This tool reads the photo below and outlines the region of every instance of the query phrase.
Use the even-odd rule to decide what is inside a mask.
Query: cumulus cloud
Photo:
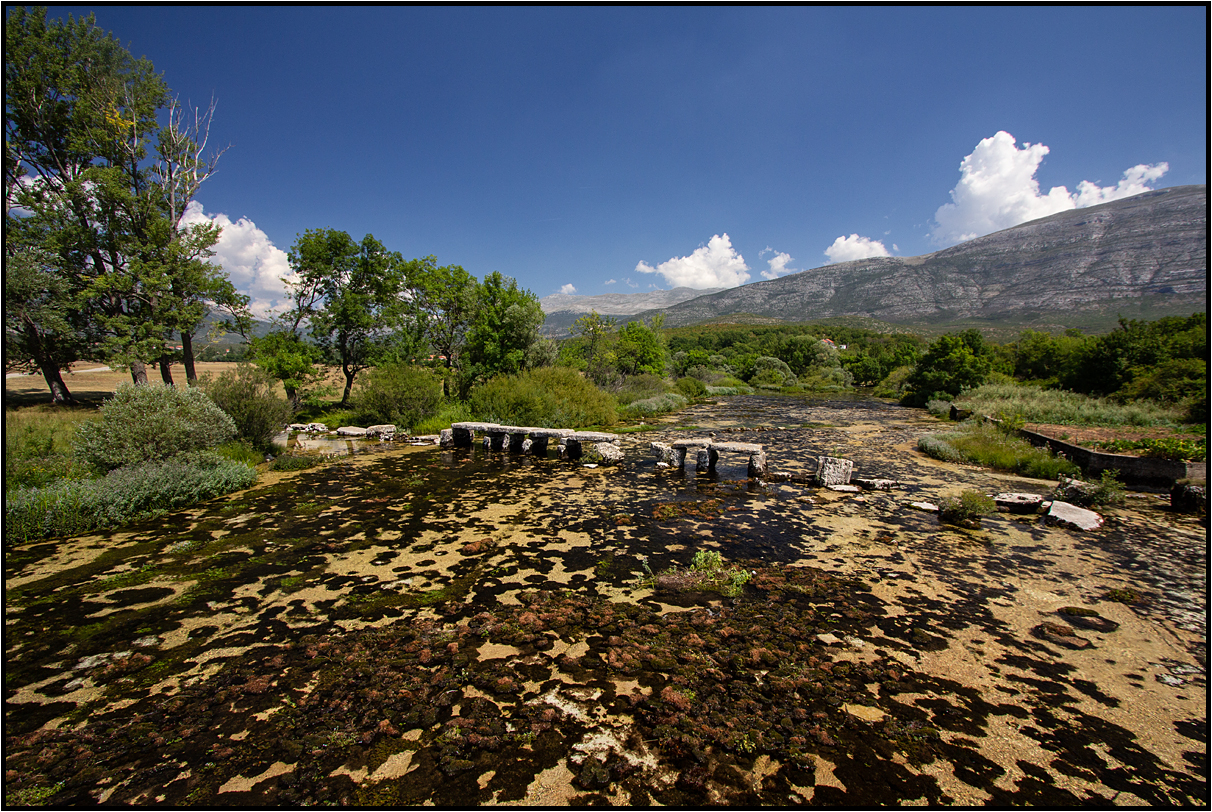
[[[271,310],[284,306],[286,298],[286,288],[282,278],[289,278],[294,274],[289,266],[286,252],[276,247],[264,232],[250,220],[242,217],[233,223],[226,214],[207,215],[199,201],[190,201],[183,218],[183,223],[194,224],[212,221],[223,227],[220,239],[214,248],[215,254],[211,261],[221,266],[237,290],[250,297],[250,310],[257,318],[268,318]]]
[[[573,284],[569,283],[563,285],[560,289],[560,294],[570,295],[575,294],[577,290]]]
[[[796,272],[798,269],[788,267],[788,265],[793,259],[788,253],[778,251],[768,246],[759,253],[759,258],[763,258],[765,254],[773,252],[774,256],[767,260],[769,268],[760,272],[762,277],[771,280],[775,279],[782,275]]]
[[[701,246],[688,256],[671,258],[654,268],[642,260],[634,269],[639,272],[660,274],[670,284],[676,287],[687,287],[697,289],[739,286],[750,278],[749,269],[741,255],[732,246],[729,237],[726,233],[722,235],[714,235],[706,246]]]
[[[1049,149],[1046,145],[1025,143],[1019,148],[1014,137],[1005,131],[1000,131],[993,136],[982,140],[960,164],[961,180],[951,192],[952,202],[942,206],[936,211],[932,239],[940,245],[950,245],[1063,211],[1110,201],[1150,190],[1149,182],[1158,179],[1168,171],[1168,164],[1138,165],[1126,171],[1122,180],[1116,186],[1102,187],[1088,181],[1079,183],[1077,193],[1071,194],[1065,186],[1054,187],[1042,195],[1035,174]]]
[[[831,264],[874,257],[888,257],[890,253],[881,241],[872,240],[854,233],[849,236],[839,236],[824,252]]]

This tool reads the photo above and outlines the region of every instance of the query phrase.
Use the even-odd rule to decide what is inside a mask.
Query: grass
[[[918,448],[929,456],[946,461],[978,464],[1032,478],[1058,480],[1061,475],[1077,476],[1081,472],[1077,465],[1042,448],[1037,448],[1021,438],[1013,437],[991,424],[971,420],[956,431],[926,436],[919,439]]]
[[[1096,398],[1062,390],[1052,390],[1029,386],[1002,383],[987,384],[959,395],[954,402],[956,406],[983,415],[1015,415],[1027,422],[1080,426],[1168,426],[1175,427],[1181,424],[1181,410],[1176,407],[1168,407],[1149,401],[1139,401],[1123,404],[1104,398]]]
[[[96,409],[66,409],[62,407],[34,406],[20,409],[5,409],[4,438],[5,491],[35,487],[43,487],[57,480],[87,478],[90,474],[86,466],[76,460],[73,451],[72,442],[78,425],[97,416]]]

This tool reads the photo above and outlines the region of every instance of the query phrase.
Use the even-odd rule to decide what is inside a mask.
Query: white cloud
[[[271,309],[284,306],[286,298],[286,288],[282,280],[291,277],[293,272],[289,266],[286,252],[274,246],[266,234],[250,220],[243,217],[233,223],[226,214],[207,215],[198,201],[190,201],[182,221],[189,224],[213,221],[223,227],[212,261],[220,265],[238,291],[250,296],[250,309],[257,318],[268,318]]]
[[[766,253],[772,253],[775,255],[767,260],[769,268],[760,272],[762,277],[771,280],[778,278],[779,276],[789,274],[797,271],[798,269],[787,267],[793,258],[788,254],[784,252],[779,252],[768,246],[759,253],[759,258],[763,257]]]
[[[573,284],[569,283],[563,285],[560,289],[559,293],[566,295],[571,295],[576,293],[577,289]]]
[[[1123,173],[1123,177],[1115,187],[1100,187],[1088,181],[1079,182],[1075,205],[1079,208],[1100,204],[1152,190],[1148,182],[1159,179],[1168,171],[1168,162],[1162,162],[1155,165],[1137,165]]]
[[[733,287],[742,284],[750,278],[749,269],[741,255],[732,246],[727,233],[713,236],[706,246],[701,246],[688,256],[671,258],[654,268],[641,260],[634,269],[639,272],[660,274],[669,283],[676,287],[682,286],[697,289],[723,287]]]
[[[830,263],[835,263],[875,257],[888,257],[890,253],[881,241],[872,240],[854,233],[849,236],[839,236],[824,252]]]
[[[617,280],[612,278],[606,281],[605,281],[604,285],[609,285],[616,284]]]
[[[1081,181],[1076,194],[1071,194],[1065,186],[1054,187],[1042,195],[1035,174],[1050,148],[1041,144],[1024,143],[1021,149],[1017,147],[1015,138],[1007,132],[1000,131],[993,136],[982,140],[960,164],[961,180],[951,192],[952,202],[942,206],[936,211],[931,237],[937,244],[950,245],[1063,211],[1105,202],[1150,190],[1148,182],[1159,178],[1168,171],[1168,164],[1140,165],[1127,170],[1117,186],[1102,188],[1088,181]]]

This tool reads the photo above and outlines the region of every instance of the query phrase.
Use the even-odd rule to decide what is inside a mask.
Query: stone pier
[[[623,456],[618,446],[618,435],[602,432],[591,432],[535,427],[508,426],[494,423],[474,422],[453,423],[450,429],[442,432],[440,444],[448,448],[472,448],[476,433],[483,435],[484,450],[498,452],[508,451],[526,455],[545,456],[551,439],[557,440],[557,450],[560,458],[573,460],[590,457],[603,463],[619,462]]]

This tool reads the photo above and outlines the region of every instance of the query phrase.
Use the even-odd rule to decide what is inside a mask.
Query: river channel
[[[1166,495],[1134,492],[1092,533],[1046,526],[1034,515],[996,514],[976,530],[940,526],[935,515],[910,505],[965,491],[1047,493],[1054,484],[929,459],[915,449],[918,436],[945,428],[927,413],[874,400],[739,396],[688,408],[620,441],[627,459],[612,468],[491,452],[377,443],[307,472],[264,475],[252,489],[121,530],[5,549],[5,804],[203,806],[593,804],[869,806],[891,804],[1193,805],[1207,800],[1207,529],[1193,517],[1170,511]],[[856,476],[898,480],[899,488],[852,495],[802,484],[747,479],[745,456],[724,454],[714,475],[658,468],[647,444],[706,434],[765,446],[771,471],[805,473],[817,454],[851,458]],[[714,551],[743,584],[732,591],[686,574],[699,551]]]

